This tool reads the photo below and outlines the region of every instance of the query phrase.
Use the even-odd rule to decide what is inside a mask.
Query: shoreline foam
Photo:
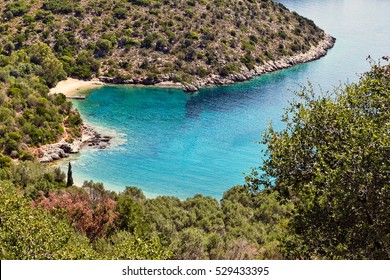
[[[111,142],[112,136],[104,135],[104,136],[97,132],[95,128],[88,124],[84,122],[81,127],[82,133],[81,137],[76,138],[70,143],[65,140],[67,139],[62,139],[56,143],[43,145],[33,151],[37,158],[40,163],[47,163],[59,160],[65,158],[69,157],[70,154],[75,154],[79,153],[82,148],[89,147],[95,149],[105,149],[109,147]]]

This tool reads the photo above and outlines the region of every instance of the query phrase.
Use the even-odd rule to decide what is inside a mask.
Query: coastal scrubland
[[[349,85],[336,92],[335,96],[315,98],[311,90],[300,93],[305,102],[292,105],[286,131],[276,132],[271,129],[263,136],[268,149],[267,160],[247,178],[247,183],[227,190],[220,201],[200,195],[182,201],[174,197],[146,198],[140,189],[130,186],[119,194],[105,190],[101,183],[87,181],[80,187],[72,186],[70,178],[60,170],[36,163],[37,151],[40,146],[62,140],[70,142],[81,136],[82,119],[63,94],[49,94],[49,89],[67,77],[85,79],[105,77],[153,83],[166,80],[188,83],[214,75],[224,76],[249,70],[258,65],[307,51],[325,38],[325,33],[311,21],[287,10],[284,6],[273,1],[209,1],[205,0],[171,1],[145,0],[123,1],[117,0],[89,1],[20,0],[0,2],[0,259],[282,259],[286,258],[325,259],[389,258],[389,132],[389,66],[374,65],[371,71],[363,75],[358,83]]]
[[[362,75],[359,82],[338,89],[331,95],[324,94],[317,96],[310,87],[297,94],[304,100],[292,104],[285,117],[286,127],[283,131],[266,130],[263,139],[267,147],[265,161],[246,178],[246,184],[228,189],[220,201],[200,195],[183,200],[173,197],[146,198],[140,189],[128,186],[120,194],[105,190],[103,184],[85,181],[82,187],[69,186],[71,171],[66,175],[58,169],[51,169],[30,161],[15,164],[6,156],[0,155],[0,239],[2,259],[388,259],[390,246],[389,199],[390,195],[389,174],[389,139],[390,66],[373,65],[371,71]]]

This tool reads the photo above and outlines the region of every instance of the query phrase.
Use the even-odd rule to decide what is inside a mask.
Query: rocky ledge
[[[89,124],[83,123],[82,128],[82,137],[75,139],[72,143],[62,140],[54,144],[48,144],[40,147],[37,151],[37,155],[38,161],[42,163],[46,163],[68,157],[71,154],[79,153],[82,147],[86,146],[98,149],[106,149],[109,145],[112,138],[111,136],[103,136],[94,130]]]
[[[261,65],[257,65],[252,69],[250,70],[244,66],[240,71],[240,73],[231,74],[227,76],[213,75],[203,78],[199,78],[195,81],[189,84],[182,84],[183,91],[188,92],[197,92],[201,87],[226,85],[249,80],[256,76],[291,67],[295,65],[300,64],[318,59],[326,55],[328,50],[334,46],[336,39],[331,36],[326,34],[323,39],[317,46],[313,46],[310,50],[304,53],[300,53],[293,56],[287,56],[275,61],[268,61]],[[157,85],[164,83],[176,84],[172,82],[174,74],[166,74],[162,76],[153,78],[149,77],[145,78],[137,77],[129,79],[125,79],[118,77],[113,78],[111,77],[100,77],[99,80],[104,83],[113,84],[128,84]]]

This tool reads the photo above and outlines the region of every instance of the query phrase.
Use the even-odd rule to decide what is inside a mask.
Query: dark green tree
[[[68,165],[67,180],[67,187],[73,186],[74,183],[72,175],[72,167],[70,161]]]
[[[278,190],[282,200],[294,202],[294,211],[290,226],[294,237],[284,241],[285,256],[289,258],[367,259],[388,259],[390,255],[390,137],[389,129],[390,111],[390,66],[373,65],[371,71],[361,76],[359,82],[341,87],[332,95],[324,93],[318,97],[310,87],[297,94],[304,102],[294,102],[285,115],[286,129],[276,132],[272,127],[264,134],[264,144],[268,146],[266,158],[259,176],[255,171],[248,180],[249,185],[255,192],[264,187]]]

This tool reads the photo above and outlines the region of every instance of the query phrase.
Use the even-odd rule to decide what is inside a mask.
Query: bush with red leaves
[[[92,242],[101,237],[105,236],[113,224],[116,217],[117,217],[116,206],[116,202],[107,195],[103,194],[96,200],[91,200],[91,199],[87,192],[81,189],[69,189],[58,192],[50,192],[47,198],[43,193],[33,202],[33,206],[36,207],[40,206],[56,215],[66,214],[66,215],[70,222],[78,232],[85,234]]]

